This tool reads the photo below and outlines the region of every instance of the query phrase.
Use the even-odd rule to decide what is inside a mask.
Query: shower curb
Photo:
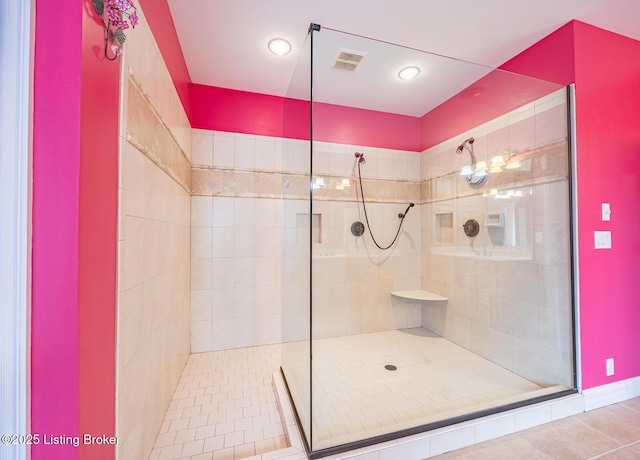
[[[381,460],[402,458],[404,460],[421,460],[493,439],[581,413],[585,411],[585,396],[579,392],[570,395],[492,415],[470,421],[369,446],[323,457],[322,460]],[[273,377],[286,435],[292,447],[260,455],[250,457],[243,460],[303,460],[308,458],[303,446],[301,437],[280,372],[274,372]]]

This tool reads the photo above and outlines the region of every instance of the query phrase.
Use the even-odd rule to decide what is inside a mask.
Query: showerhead
[[[469,144],[469,145],[473,144],[475,139],[472,137],[471,137],[467,139],[461,145],[457,147],[456,152],[457,154],[461,154],[465,148],[468,150],[469,150],[467,146],[465,145]]]
[[[404,213],[397,214],[399,215],[397,216],[401,219],[405,218],[409,211],[411,207],[414,207],[415,205],[414,203],[410,203],[406,209]]]
[[[358,163],[363,163],[366,161],[364,157],[364,153],[356,152],[355,155],[356,158]]]
[[[470,154],[471,160],[471,164],[463,167],[460,174],[464,176],[471,187],[476,189],[481,187],[486,178],[486,174],[480,174],[480,172],[476,172],[475,169],[477,162],[474,152],[473,144],[475,140],[472,136],[457,147],[456,152],[457,154],[461,154],[465,149]]]

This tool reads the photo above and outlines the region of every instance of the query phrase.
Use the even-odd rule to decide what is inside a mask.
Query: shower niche
[[[434,244],[454,244],[453,212],[441,212],[434,214],[435,232],[434,237]]]
[[[284,105],[283,130],[305,140],[308,158],[303,162],[283,150],[282,167],[288,184],[281,197],[282,225],[282,372],[310,458],[318,458],[434,429],[575,392],[570,229],[569,90],[560,85],[321,27],[311,27],[296,67]],[[366,57],[356,71],[332,67],[336,54],[345,49]],[[402,80],[397,74],[409,64],[420,69],[414,80]],[[478,223],[477,233],[469,238],[462,227],[470,219]],[[362,224],[355,237],[353,222]]]

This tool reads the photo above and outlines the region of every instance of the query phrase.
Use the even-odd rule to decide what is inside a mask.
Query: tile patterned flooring
[[[318,449],[459,415],[470,407],[476,410],[557,390],[538,386],[424,329],[411,329],[318,340],[314,341],[314,395],[317,411],[314,415],[314,448]],[[288,447],[273,385],[272,373],[280,367],[281,345],[265,346],[195,354],[188,361],[160,431],[150,460],[209,460],[240,459],[250,457],[275,458]],[[308,377],[308,370],[303,365],[297,370],[301,381]],[[383,366],[392,363],[398,367],[398,371],[386,371]],[[308,346],[304,344],[296,349],[301,353],[308,353]],[[294,381],[297,377],[295,371],[286,377]],[[299,406],[301,419],[307,418]]]
[[[435,458],[446,460],[472,459],[476,460],[549,459],[562,460],[577,459],[640,460],[640,396],[625,401],[532,428],[441,455]]]
[[[150,460],[218,460],[295,458],[284,454],[292,451],[286,439],[273,385],[273,371],[277,369],[281,358],[279,345],[266,346],[207,353],[193,354],[188,361],[158,436]],[[623,402],[576,415],[434,457],[444,459],[558,459],[609,459],[613,460],[640,459],[640,396]],[[344,371],[334,373],[334,386],[341,378],[351,382],[350,387],[333,395],[343,395],[331,402],[331,387],[317,397],[328,398],[329,407],[322,416],[329,420],[340,422],[339,407],[345,407],[349,413],[361,411],[376,420],[361,404],[360,397],[378,400],[376,395],[365,395],[357,383]],[[378,353],[374,343],[367,343],[371,362],[361,362],[357,364],[367,369],[373,364],[379,367],[392,359],[400,371],[413,365],[422,358],[406,353],[402,356]],[[509,399],[509,391],[485,380],[488,370],[470,360],[462,350],[454,353],[459,359],[456,369],[465,369],[484,378],[476,385]],[[330,357],[328,353],[335,346],[342,356],[324,364],[334,366],[342,359],[347,363],[354,358],[342,342],[328,339],[324,350],[319,340],[316,357],[319,362]],[[396,341],[395,334],[381,333],[359,338],[373,341],[392,354],[394,343],[385,343],[385,336]],[[457,389],[457,385],[442,385],[440,392],[450,410],[455,410],[451,393],[443,389]],[[435,345],[430,350],[432,361],[454,358]],[[430,381],[451,382],[452,375],[446,373],[441,376],[431,374]],[[367,453],[366,460],[379,460],[388,458],[380,451]],[[418,331],[391,331],[405,334],[410,341],[424,333]],[[386,379],[392,372],[378,374],[376,384],[387,385]],[[521,390],[536,390],[528,383],[512,381]],[[383,419],[393,423],[402,423],[402,418],[395,415]],[[466,393],[467,402],[484,403]],[[323,421],[319,421],[314,429],[321,430]],[[416,398],[408,386],[412,402]],[[350,453],[344,453],[340,458],[348,458]],[[399,347],[405,352],[406,342]],[[431,405],[443,404],[435,401]]]
[[[284,433],[273,384],[273,371],[279,369],[280,355],[279,344],[258,347],[194,354],[190,356],[175,392],[149,460],[234,460],[279,450],[288,446]]]
[[[316,450],[418,426],[477,411],[559,391],[565,387],[552,386],[542,387],[511,372],[494,363],[423,328],[408,329],[315,340],[313,344],[314,365],[313,374],[313,445]],[[304,365],[285,374],[291,386],[304,387],[308,379],[308,371]],[[308,424],[308,415],[303,404],[296,404],[303,425]],[[387,364],[398,366],[396,372],[384,369]],[[308,400],[308,394],[298,394],[299,400]],[[300,352],[309,352],[304,346]],[[305,363],[303,357],[298,362]]]

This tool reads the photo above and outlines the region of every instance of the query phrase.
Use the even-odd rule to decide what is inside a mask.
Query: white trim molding
[[[29,272],[29,204],[30,162],[30,109],[32,26],[32,2],[23,0],[1,0],[0,6],[0,119],[0,351],[0,434],[28,435],[28,408]],[[26,459],[27,451],[24,443],[14,444],[0,444],[0,458],[10,460]]]
[[[640,376],[588,389],[582,391],[585,399],[585,411],[589,411],[620,402],[636,397],[640,396]]]

